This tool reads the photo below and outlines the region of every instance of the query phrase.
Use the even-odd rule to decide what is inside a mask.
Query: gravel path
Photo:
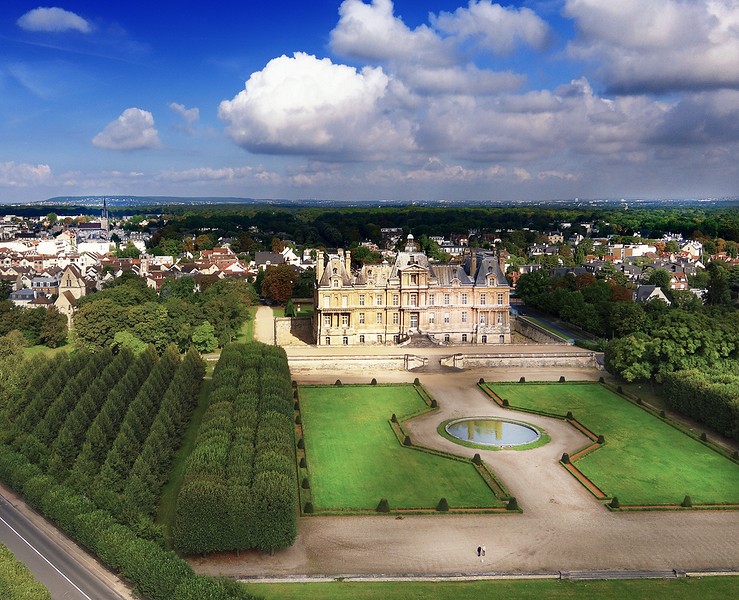
[[[557,463],[562,453],[580,448],[587,439],[561,421],[527,414],[518,417],[544,428],[553,440],[547,445],[528,451],[481,451],[483,457],[518,500],[524,514],[482,515],[424,515],[415,516],[319,517],[299,518],[299,536],[293,547],[269,555],[253,552],[217,555],[190,561],[198,572],[248,577],[318,575],[338,576],[358,574],[395,575],[481,575],[504,572],[517,573],[593,570],[668,570],[739,569],[739,512],[717,511],[610,513]],[[601,372],[593,370],[495,370],[418,374],[422,382],[439,403],[440,410],[406,423],[412,438],[422,444],[471,456],[475,452],[442,439],[436,432],[437,424],[448,418],[470,415],[517,416],[491,403],[475,384],[481,376],[488,380],[516,380],[523,374],[529,380],[557,380],[562,373],[570,380],[599,378]],[[298,375],[299,383],[333,383],[338,376],[346,383],[367,382],[373,375],[381,382],[411,382],[416,375],[403,372],[371,373],[343,372]],[[484,563],[477,557],[476,548],[483,543],[488,549]]]

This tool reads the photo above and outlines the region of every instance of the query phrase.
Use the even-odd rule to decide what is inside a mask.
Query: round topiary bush
[[[339,379],[337,379],[334,385],[337,386],[341,386],[342,384],[341,380]]]
[[[573,413],[570,411],[568,411],[566,415],[566,419],[569,420],[573,420],[574,418]]]
[[[375,512],[386,513],[390,512],[390,509],[388,500],[384,498],[382,498],[379,502],[377,507]]]
[[[568,453],[563,453],[561,458],[561,462],[565,464],[569,464],[570,462],[570,458]]]
[[[393,413],[391,417],[391,421],[394,423],[396,423],[398,422],[397,417],[395,413]]]
[[[306,514],[311,514],[315,511],[313,507],[312,502],[309,501],[305,503],[305,505],[303,511]]]
[[[481,385],[485,383],[485,381],[483,377],[480,377],[478,383]]]
[[[371,383],[370,381],[370,385],[377,385],[377,381],[376,378],[372,378]]]
[[[431,402],[430,407],[433,408],[438,408],[438,404],[436,400],[437,399],[432,399]]]
[[[605,439],[603,434],[599,435],[597,440],[598,444],[603,444],[605,443]]]
[[[566,381],[565,376],[560,376],[559,381],[560,383],[564,383]]]
[[[299,438],[297,444],[297,446],[299,449],[303,449],[304,447],[304,442],[303,438]]]
[[[404,446],[411,446],[411,440],[409,436],[407,434],[404,438],[403,443]]]
[[[475,454],[472,459],[472,462],[477,465],[481,465],[482,463],[481,457],[479,453],[475,453]]]
[[[445,512],[449,511],[449,506],[446,498],[442,497],[437,505],[436,510],[441,512]]]
[[[305,457],[301,457],[299,463],[300,468],[307,468],[307,463]]]
[[[304,477],[302,481],[301,486],[304,489],[308,489],[310,488],[310,484],[308,478],[306,477]]]
[[[414,385],[420,385],[420,381],[419,378],[416,377],[414,380]]]
[[[515,497],[511,497],[508,501],[506,508],[507,510],[511,511],[515,510],[519,510],[519,507],[517,501]]]
[[[502,406],[504,407],[508,407],[509,405],[509,400],[505,398],[503,399],[502,400]]]
[[[681,504],[682,507],[686,507],[687,508],[692,507],[692,501],[690,496],[686,495],[683,500]]]
[[[523,375],[521,378],[520,376],[519,383],[525,383],[526,381],[526,379]]]
[[[620,508],[620,504],[618,498],[619,497],[614,496],[610,502],[609,504],[611,508],[616,509]]]

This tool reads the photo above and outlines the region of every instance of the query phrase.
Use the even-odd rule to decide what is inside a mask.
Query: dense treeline
[[[154,347],[136,356],[125,350],[114,356],[109,349],[92,354],[83,352],[59,354],[53,358],[38,357],[12,365],[26,375],[3,386],[0,420],[0,479],[21,493],[31,506],[35,507],[132,583],[140,595],[157,600],[244,599],[252,598],[235,583],[196,576],[187,563],[163,547],[150,519],[195,404],[204,372],[204,362],[193,349],[182,357],[172,345],[159,358]],[[0,358],[1,366],[17,355],[4,353]]]
[[[267,550],[289,546],[296,537],[297,485],[294,460],[293,409],[290,376],[284,351],[280,348],[255,344],[231,344],[224,349],[214,373],[209,406],[204,416],[193,451],[188,458],[184,480],[177,502],[175,544],[178,550],[187,553],[201,553],[252,548]]]
[[[181,358],[175,346],[169,346],[160,359],[153,347],[138,356],[124,350],[114,356],[109,348],[93,354],[86,353],[62,354],[51,360],[33,362],[35,369],[6,404],[3,411],[2,439],[40,467],[49,479],[68,485],[85,494],[99,507],[107,509],[152,537],[161,535],[152,519],[175,453],[196,404],[205,364],[193,348]]]
[[[0,336],[3,336],[14,330],[20,331],[23,335],[25,344],[29,346],[38,345],[44,345],[54,348],[63,344],[67,337],[67,319],[53,306],[49,307],[29,308],[17,306],[8,300],[2,300],[0,304]]]
[[[669,407],[697,420],[728,437],[739,440],[739,375],[736,370],[732,372],[709,371],[693,369],[669,373],[664,376],[664,398]]]
[[[170,344],[176,344],[182,352],[192,345],[202,352],[210,352],[234,339],[248,316],[248,309],[255,296],[252,286],[240,280],[226,279],[217,281],[202,292],[196,292],[194,278],[188,277],[166,282],[159,295],[147,285],[145,280],[134,275],[124,276],[110,288],[84,297],[79,302],[79,309],[75,316],[73,326],[77,344],[86,349],[95,350],[107,347],[129,348],[140,352],[150,343],[161,353]]]
[[[38,510],[73,538],[93,552],[112,569],[120,574],[133,584],[136,592],[152,600],[249,600],[253,598],[238,583],[195,575],[188,564],[173,552],[165,549],[157,543],[138,536],[131,528],[121,524],[108,511],[97,508],[89,497],[57,482],[24,456],[0,444],[0,479],[23,495],[28,504]]]

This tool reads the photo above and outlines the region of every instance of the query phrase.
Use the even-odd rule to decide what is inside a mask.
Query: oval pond
[[[534,427],[524,423],[491,418],[467,418],[456,420],[446,425],[445,429],[449,435],[461,440],[477,444],[501,447],[517,446],[529,444],[538,440],[541,434]]]

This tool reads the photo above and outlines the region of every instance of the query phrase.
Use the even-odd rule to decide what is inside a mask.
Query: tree
[[[46,310],[39,337],[39,342],[51,348],[55,348],[61,345],[65,342],[68,333],[67,320],[66,316],[62,315],[55,306],[49,306]]]
[[[545,270],[542,269],[527,273],[522,274],[516,286],[516,295],[527,303],[534,302],[538,297],[542,295],[548,290],[550,283],[550,278],[548,274]]]
[[[285,303],[292,294],[293,285],[297,279],[295,273],[290,265],[271,265],[266,268],[261,287],[262,295],[275,301],[280,304]]]
[[[117,251],[115,253],[118,258],[139,258],[142,252],[129,240],[124,248]]]
[[[137,355],[145,351],[148,345],[129,331],[117,331],[110,345],[115,350],[127,349]]]
[[[709,279],[705,299],[706,304],[713,305],[722,305],[731,303],[731,298],[729,273],[722,262],[712,261],[708,266],[707,271]]]
[[[661,269],[656,269],[650,274],[649,279],[649,284],[654,285],[661,288],[664,293],[668,293],[670,289],[670,284],[672,277],[670,273],[667,270],[659,268]]]
[[[191,337],[193,345],[202,354],[214,352],[218,345],[218,341],[215,335],[215,329],[208,321],[204,321],[203,323],[193,328]]]

